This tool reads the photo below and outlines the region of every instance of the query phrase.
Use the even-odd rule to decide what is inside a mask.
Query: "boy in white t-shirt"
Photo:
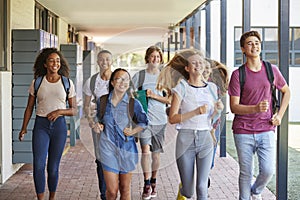
[[[84,84],[83,91],[85,95],[84,100],[84,109],[85,115],[89,123],[89,125],[92,131],[92,135],[93,139],[95,155],[96,159],[95,161],[97,165],[97,172],[101,199],[104,200],[106,199],[105,195],[106,189],[102,167],[100,160],[100,153],[99,146],[100,134],[96,133],[93,129],[95,126],[94,116],[95,118],[95,112],[92,112],[91,101],[94,94],[95,100],[99,98],[103,95],[108,94],[108,86],[110,77],[112,73],[111,69],[112,63],[112,53],[107,50],[101,50],[97,56],[97,63],[100,69],[100,72],[94,75],[88,79]],[[91,81],[93,85],[91,85]]]

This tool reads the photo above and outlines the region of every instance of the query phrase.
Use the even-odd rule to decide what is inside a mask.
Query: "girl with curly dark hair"
[[[62,154],[65,146],[67,135],[67,127],[64,115],[65,116],[73,116],[77,114],[76,101],[76,94],[73,82],[69,79],[70,86],[68,95],[66,92],[63,83],[63,76],[69,77],[69,67],[67,62],[61,53],[55,48],[43,48],[37,57],[34,66],[34,79],[31,84],[29,90],[29,94],[27,106],[24,113],[23,125],[19,134],[19,140],[22,141],[27,131],[27,127],[33,112],[35,105],[35,101],[37,101],[36,110],[36,115],[34,127],[32,133],[33,168],[33,174],[36,193],[39,200],[44,199],[45,185],[45,168],[47,162],[47,167],[48,177],[47,181],[50,194],[48,199],[55,199],[55,195],[58,182],[59,166]],[[42,78],[38,91],[35,87],[35,80],[40,77]],[[66,98],[69,106],[66,106]]]

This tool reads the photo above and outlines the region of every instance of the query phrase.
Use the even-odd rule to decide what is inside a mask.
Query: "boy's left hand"
[[[271,125],[278,126],[281,124],[281,118],[276,112],[271,119],[270,122],[273,124]]]

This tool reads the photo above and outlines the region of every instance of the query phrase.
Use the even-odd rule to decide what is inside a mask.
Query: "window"
[[[76,42],[76,37],[75,28],[73,27],[69,24],[68,25],[68,43],[72,43]]]
[[[263,50],[267,51],[268,50],[277,50],[278,48],[278,33],[277,28],[265,28],[264,31],[265,32],[261,35],[263,44]]]
[[[295,58],[295,63],[294,64],[298,66],[300,66],[300,51],[299,53],[295,53],[295,57],[294,60]]]
[[[300,67],[300,29],[299,27],[295,28],[297,27],[293,28],[291,28],[291,41],[292,57],[292,61],[291,65],[294,66]]]
[[[58,33],[57,29],[58,23],[58,16],[57,16],[53,13],[45,8],[43,6],[36,2],[35,7],[35,28],[44,30],[52,34],[57,35]]]
[[[299,50],[300,52],[300,28],[295,28],[293,29],[294,31],[293,30],[294,35],[293,33],[294,39],[294,48],[295,50]]]
[[[264,59],[268,60],[270,63],[277,65],[278,63],[278,58],[277,60],[278,56],[278,53],[277,52],[271,53],[273,52],[269,52],[265,53]]]
[[[239,66],[243,64],[243,54],[241,53],[235,53],[235,66]]]

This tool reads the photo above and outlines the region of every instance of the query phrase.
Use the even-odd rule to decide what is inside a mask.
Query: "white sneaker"
[[[261,194],[252,194],[251,197],[252,195],[252,200],[262,200],[262,198]]]

